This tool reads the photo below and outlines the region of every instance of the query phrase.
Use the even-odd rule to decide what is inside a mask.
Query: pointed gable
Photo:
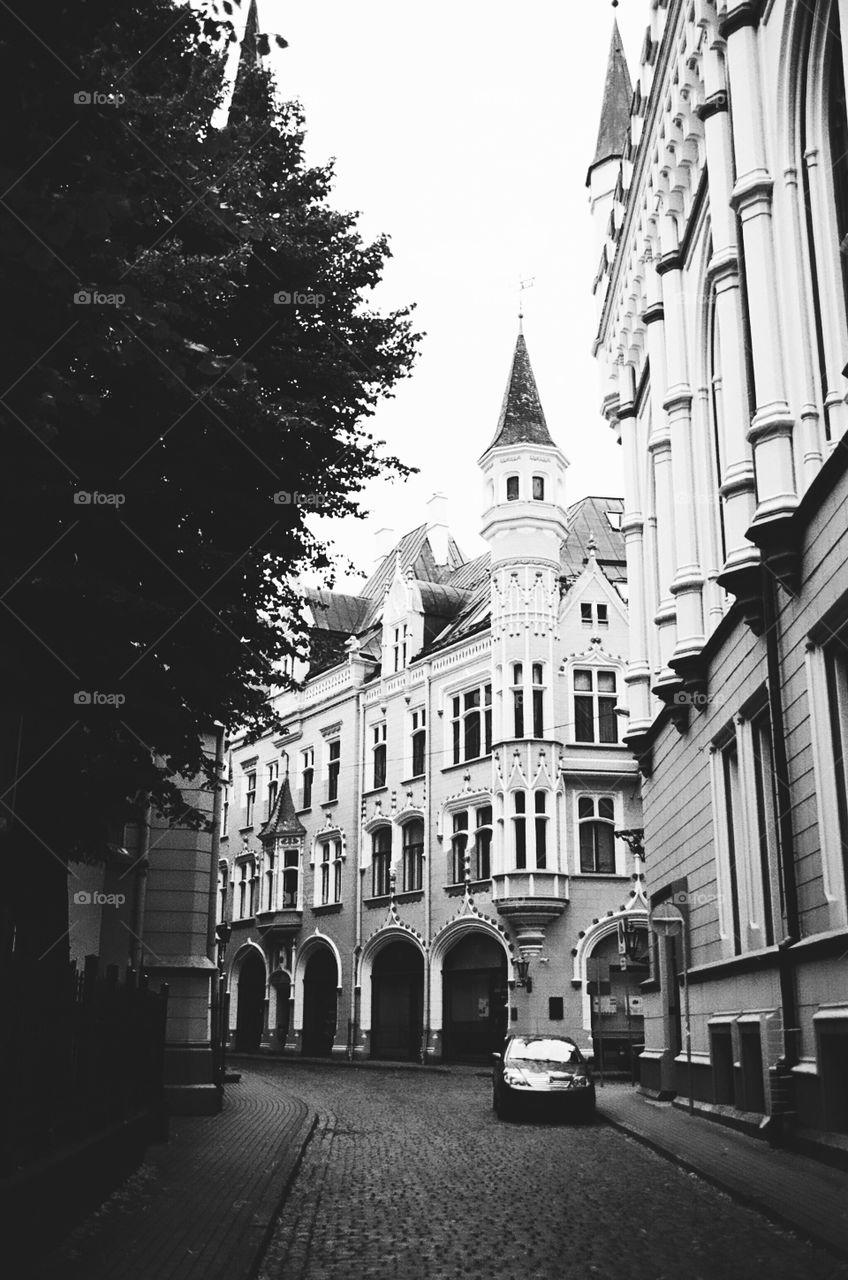
[[[554,446],[554,442],[549,433],[523,333],[519,333],[517,340],[495,435],[486,452],[493,448],[523,443]]]
[[[287,838],[295,840],[302,839],[306,834],[306,829],[297,817],[290,787],[288,774],[286,774],[280,787],[276,801],[268,820],[259,831],[259,839],[263,842],[271,842],[279,838],[284,840]]]
[[[608,160],[622,157],[629,127],[632,96],[632,86],[617,21],[614,20],[607,67],[600,121],[594,158],[589,168],[589,175],[592,169]]]

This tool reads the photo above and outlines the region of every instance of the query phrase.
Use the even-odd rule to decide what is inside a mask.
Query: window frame
[[[391,891],[392,852],[393,839],[392,826],[387,823],[376,828],[371,834],[371,854],[372,898],[379,898],[389,896]]]
[[[447,709],[451,714],[447,717],[448,744],[446,753],[451,762],[450,767],[476,760],[483,759],[491,755],[492,733],[492,681],[486,680],[479,683],[465,686],[446,695],[449,705]],[[466,721],[476,715],[478,722],[477,734],[480,749],[477,754],[468,754],[469,730]],[[479,701],[470,707],[466,705],[467,699],[479,694]]]
[[[414,817],[403,823],[401,844],[402,848],[402,878],[403,892],[408,893],[423,890],[424,836],[424,818]],[[409,833],[420,828],[420,839],[413,842],[410,838]]]
[[[576,850],[578,873],[582,876],[617,876],[623,874],[615,833],[618,822],[618,799],[615,793],[582,790],[575,795],[575,819],[577,831]],[[611,869],[606,869],[600,865],[600,850],[597,837],[601,829],[609,832],[611,861]],[[583,834],[584,830],[591,830],[593,838],[593,866],[589,870],[584,864],[584,847]],[[600,812],[600,803],[609,803],[612,807],[612,816],[608,817]],[[593,806],[591,813],[581,817],[581,806],[583,802],[589,803]]]

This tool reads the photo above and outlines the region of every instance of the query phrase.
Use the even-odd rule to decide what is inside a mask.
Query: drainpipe
[[[352,853],[355,890],[355,946],[352,959],[350,1009],[348,1040],[348,1056],[352,1061],[357,1045],[357,1037],[359,1030],[359,1020],[357,1014],[357,981],[360,977],[359,967],[361,954],[362,920],[362,879],[361,870],[362,848],[362,800],[361,791],[365,744],[363,700],[365,695],[363,690],[359,689],[356,694],[355,709],[355,740],[357,744],[354,768],[354,785],[353,790],[355,806],[353,818],[356,846]]]
[[[800,936],[798,901],[791,809],[791,792],[785,740],[785,726],[782,693],[780,682],[780,638],[778,632],[778,616],[777,585],[770,571],[763,566],[764,634],[766,645],[769,708],[772,728],[772,750],[776,784],[779,837],[779,868],[785,912],[785,936],[778,946],[779,975],[784,1024],[784,1063],[788,1069],[798,1062],[798,1016],[792,948]]]
[[[207,938],[207,956],[213,963],[217,963],[217,937],[216,933],[218,878],[220,851],[221,818],[223,801],[223,789],[222,785],[224,766],[224,727],[216,724],[215,773],[217,784],[213,800],[210,882],[209,891]]]
[[[146,900],[147,880],[149,869],[149,860],[152,807],[148,796],[146,797],[139,826],[140,839],[136,865],[135,890],[133,901],[131,936],[131,966],[136,973],[140,972],[143,955],[143,940]]]
[[[430,962],[432,935],[432,843],[431,839],[432,823],[432,746],[431,665],[428,661],[425,668],[425,701],[426,719],[425,742],[425,775],[426,797],[424,843],[426,854],[426,875],[424,879],[425,905],[425,937],[428,959],[425,968],[422,1051],[421,1060],[425,1065],[428,1060],[427,1052],[430,1041],[430,1022],[432,967]]]

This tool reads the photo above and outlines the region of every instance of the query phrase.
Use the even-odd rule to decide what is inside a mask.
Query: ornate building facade
[[[595,497],[565,506],[565,458],[548,431],[523,336],[518,337],[495,437],[480,459],[485,506],[482,530],[491,552],[466,561],[448,530],[442,497],[431,498],[429,520],[390,546],[358,595],[315,590],[307,596],[312,638],[310,665],[295,688],[274,695],[285,732],[255,744],[232,741],[221,847],[219,916],[232,923],[227,968],[230,1043],[239,1049],[425,1061],[482,1059],[501,1044],[506,1028],[560,1031],[576,1036],[585,1051],[603,1050],[607,1067],[630,1067],[630,1046],[643,1040],[638,968],[648,945],[640,863],[620,834],[641,826],[637,769],[621,740],[619,715],[627,638],[626,585],[620,499]],[[599,962],[594,1006],[588,987],[591,958]]]
[[[687,1029],[695,1097],[759,1114],[796,1116],[802,1125],[848,1131],[848,807],[846,803],[848,540],[845,430],[848,346],[848,123],[845,95],[846,1],[652,0],[635,88],[630,83],[618,33],[614,32],[598,150],[587,178],[598,246],[596,355],[601,369],[603,409],[623,448],[626,474],[623,528],[630,588],[630,654],[625,678],[629,716],[626,738],[642,767],[646,855],[651,903],[673,900],[682,909],[684,933],[655,943],[646,987],[646,1050],[640,1063],[645,1087],[666,1094],[688,1091]],[[680,1006],[685,969],[692,1003],[689,1028]]]

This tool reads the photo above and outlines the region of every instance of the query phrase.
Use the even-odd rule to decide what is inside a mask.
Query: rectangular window
[[[341,880],[342,846],[340,838],[321,842],[319,846],[319,855],[318,876],[316,877],[317,901],[319,905],[328,905],[341,902]]]
[[[391,828],[382,826],[372,837],[372,897],[389,896],[391,884]]]
[[[402,856],[403,876],[403,888],[405,892],[415,891],[422,889],[423,871],[424,829],[422,821],[416,819],[405,824],[403,828]]]
[[[779,889],[779,829],[777,819],[778,808],[773,757],[771,725],[769,714],[766,710],[752,721],[753,736],[759,866],[762,881],[764,938],[766,945],[773,945],[775,938],[775,926],[782,913]]]
[[[532,666],[532,701],[533,723],[533,737],[542,738],[544,734],[544,693],[543,664],[535,662]]]
[[[546,795],[545,791],[536,791],[535,796],[535,809],[536,869],[546,869],[547,836]]]
[[[487,684],[451,698],[451,736],[453,761],[454,765],[491,753],[492,719],[492,701],[491,684]]]
[[[411,739],[412,777],[422,776],[425,772],[426,732],[426,713],[424,708],[420,708],[411,712]]]
[[[519,477],[516,475],[507,476],[506,485],[506,493],[507,501],[515,501],[519,499]]]
[[[269,911],[273,909],[274,905],[274,878],[275,860],[273,849],[268,852],[265,862],[265,885],[264,892],[263,909]]]
[[[597,623],[598,627],[607,627],[609,622],[608,617],[608,607],[606,603],[599,603],[596,605]]]
[[[301,774],[302,784],[301,807],[305,809],[311,808],[314,773],[314,749],[310,748],[301,752]]]
[[[564,1019],[564,1004],[563,997],[549,997],[549,1020],[558,1021]]]
[[[737,856],[740,848],[739,835],[742,814],[738,751],[735,738],[721,750],[721,763],[724,788],[724,818],[728,865],[734,954],[741,954],[742,942]]]
[[[615,671],[596,671],[592,669],[574,669],[574,702],[575,742],[618,744],[618,728],[616,711],[617,699],[617,679]]]
[[[491,879],[492,807],[484,806],[476,810],[475,855],[475,879],[480,880]]]
[[[267,766],[267,818],[270,818],[272,812],[276,802],[279,786],[279,761],[272,761]]]
[[[300,871],[300,857],[298,849],[285,849],[283,857],[283,887],[282,908],[287,909],[298,909]]]
[[[825,654],[825,666],[827,709],[829,714],[834,788],[831,783],[831,793],[835,790],[839,843],[841,850],[845,886],[848,891],[848,663],[844,655],[844,632]]]
[[[532,497],[534,501],[544,501],[545,486],[544,477],[538,476],[532,476]]]
[[[237,910],[239,919],[245,918],[247,913],[248,899],[248,878],[249,868],[247,862],[243,862],[238,866],[237,885]]]
[[[462,883],[465,878],[465,858],[468,842],[468,811],[461,811],[453,814],[452,824],[453,832],[451,843],[451,865],[450,869],[451,883],[456,884]]]
[[[526,797],[524,792],[518,790],[514,795],[514,816],[513,820],[514,828],[515,863],[516,868],[520,870],[526,869],[527,856],[526,851]]]
[[[386,723],[384,722],[372,727],[372,757],[373,761],[372,778],[372,788],[380,788],[386,786],[386,775],[387,747],[386,743],[387,731]]]
[[[341,759],[341,747],[340,738],[328,741],[328,762],[327,795],[329,801],[338,799],[339,780]]]
[[[229,789],[225,789],[222,810],[221,836],[224,837],[228,835],[229,819]]]
[[[394,672],[398,672],[405,669],[407,662],[408,640],[408,627],[406,623],[402,625],[394,628],[393,647],[393,652]]]
[[[581,602],[580,606],[581,622],[584,626],[592,626],[593,622],[593,610],[591,602]]]
[[[245,827],[253,826],[256,796],[256,771],[250,771],[245,778]]]
[[[334,841],[334,866],[333,870],[334,886],[334,902],[340,903],[342,899],[342,845],[341,840]]]
[[[331,866],[332,862],[332,846],[330,842],[320,844],[320,903],[324,905],[329,904],[330,900]]]

